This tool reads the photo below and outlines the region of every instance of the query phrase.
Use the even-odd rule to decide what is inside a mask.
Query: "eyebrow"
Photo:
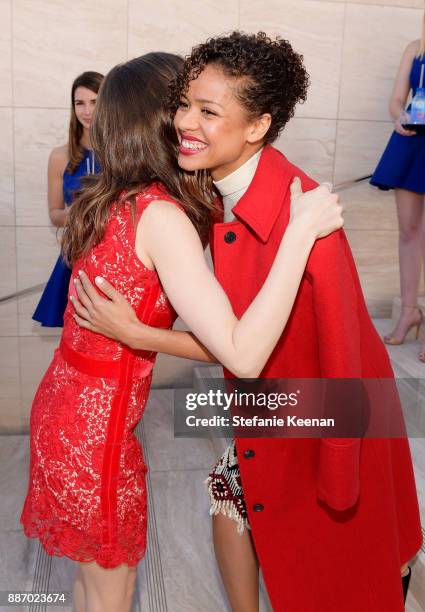
[[[196,99],[195,101],[199,103],[201,103],[214,104],[219,106],[224,109],[224,107],[219,103],[212,100],[204,99]]]

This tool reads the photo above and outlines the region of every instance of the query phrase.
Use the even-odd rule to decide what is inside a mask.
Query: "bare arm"
[[[216,295],[210,303],[213,318],[217,310],[223,308],[226,326],[221,326],[227,334],[227,348],[234,360],[239,352],[252,351],[243,333],[249,333],[253,343],[259,337],[267,337],[267,347],[262,346],[263,353],[260,361],[265,362],[279,337],[289,316],[309,252],[315,239],[328,234],[342,225],[341,208],[338,203],[338,198],[322,186],[303,195],[298,182],[297,188],[294,182],[291,188],[291,219],[280,248],[272,272],[256,299],[255,311],[260,313],[260,325],[254,320],[254,325],[250,324],[252,309],[245,314],[243,324],[234,329],[238,322],[234,316],[226,296],[206,265],[200,244],[193,227],[179,210],[170,203],[155,203],[155,210],[160,212],[155,218],[151,240],[166,249],[164,254],[159,253],[159,266],[154,252],[146,254],[147,241],[141,239],[142,228],[146,239],[146,228],[143,221],[139,222],[137,248],[138,255],[145,264],[153,268],[153,258],[159,274],[167,275],[168,259],[172,259],[170,270],[174,279],[181,279],[183,269],[186,281],[191,278],[191,298],[186,301],[188,305],[181,310],[178,297],[174,305],[188,324],[192,327],[192,318],[185,316],[186,309],[195,310],[194,333],[209,349],[204,348],[193,336],[183,335],[178,336],[173,332],[148,328],[138,320],[133,310],[123,297],[105,280],[95,279],[99,288],[109,299],[101,297],[84,274],[76,284],[79,301],[71,296],[76,312],[76,320],[83,327],[116,339],[134,348],[161,351],[171,354],[205,360],[212,360],[214,353],[219,361],[223,361],[222,350],[217,355],[215,346],[221,342],[210,338],[217,334],[217,324],[212,328],[198,297],[207,295],[198,286],[199,277],[205,277],[209,291]],[[271,309],[267,296],[269,282],[280,289]],[[182,259],[178,258],[177,271],[173,267],[177,260],[172,255],[173,251],[179,253],[189,237],[190,250],[184,249]],[[223,363],[243,377],[255,376],[254,372],[242,374],[237,366],[230,366],[227,357]],[[182,285],[180,280],[174,284],[174,291],[178,292]],[[197,261],[194,276],[191,267],[191,261]],[[241,365],[253,355],[240,358]],[[149,209],[141,216],[145,221],[148,217]],[[163,232],[168,223],[167,237]],[[169,289],[173,291],[173,277]],[[173,240],[168,242],[168,232]],[[242,330],[242,342],[238,339]],[[198,331],[198,325],[201,329],[202,337]],[[255,372],[261,371],[260,364]],[[202,330],[207,327],[206,336]],[[178,236],[178,244],[173,244]]]
[[[168,330],[145,326],[145,329],[139,327],[139,334],[143,336],[142,343],[146,350],[150,350],[161,353],[169,354],[177,357],[212,363],[218,363],[218,361],[210,351],[196,338],[192,332],[176,330]]]
[[[164,287],[176,310],[186,318],[189,310],[193,310],[201,333],[205,334],[207,329],[211,331],[206,339],[202,338],[205,344],[215,336],[221,318],[228,327],[235,360],[238,359],[238,346],[233,339],[233,331],[238,322],[234,315],[227,297],[206,264],[198,237],[191,223],[179,225],[187,219],[172,203],[155,203],[155,210],[163,204],[166,209],[154,221],[154,232],[151,240],[158,240],[163,247],[169,242],[169,236],[161,233],[164,223],[171,224],[170,232],[180,237],[178,245],[168,245],[171,260],[173,259],[172,249],[178,249],[181,254],[180,240],[184,240],[189,246],[186,253],[176,261],[177,269],[171,268],[169,258],[164,258],[163,268],[170,271],[170,277],[175,277],[175,285],[171,288],[166,286],[156,260],[155,264]],[[150,350],[201,361],[214,362],[222,362],[231,369],[221,354],[218,359],[190,332],[160,329],[146,325],[140,322],[130,304],[104,279],[97,277],[96,284],[109,299],[101,299],[83,271],[79,271],[81,281],[76,281],[76,291],[80,301],[70,298],[76,311],[76,319],[79,324],[91,330],[119,340],[135,349]],[[277,305],[277,312],[264,310],[264,324],[267,328],[267,316],[281,316],[285,308],[285,300],[293,300],[287,306],[287,313],[284,318],[285,324],[290,312],[313,240],[308,238],[307,232],[295,226],[293,237],[289,228],[285,234],[287,247],[292,254],[291,261],[297,258],[298,272],[298,282],[295,277],[293,287],[287,286],[282,302]],[[169,293],[172,290],[176,292],[187,291],[181,311]],[[249,344],[256,343],[256,334],[261,333],[261,329],[248,330],[249,320],[245,319],[246,332],[239,330],[242,335],[249,332],[250,340]],[[283,326],[277,327],[276,340],[270,339],[270,349],[266,349],[265,362],[281,333]],[[208,317],[215,317],[217,311],[224,311],[216,325],[209,325]],[[183,270],[187,268],[186,284],[182,284],[183,275],[178,274],[178,269]],[[206,304],[195,295],[198,291],[206,298]],[[198,260],[198,266],[187,267],[188,260],[192,262]],[[146,246],[146,233],[151,227],[143,229],[143,241]],[[140,244],[142,241],[141,223],[137,234]],[[175,214],[177,219],[167,219],[168,213]],[[194,271],[197,267],[198,281],[194,276]],[[245,374],[244,377],[254,377],[256,374]],[[208,278],[208,289],[203,285]],[[206,309],[207,302],[212,310]],[[286,257],[286,253],[281,253],[282,258]],[[216,342],[220,342],[220,334]],[[246,350],[251,350],[247,344]],[[187,323],[192,326],[190,319]]]
[[[208,362],[217,363],[217,359],[212,354],[191,332],[187,331],[163,329],[143,324],[137,317],[132,307],[120,293],[107,281],[99,277],[96,278],[96,284],[107,299],[101,298],[85,273],[79,270],[80,280],[75,280],[76,296],[70,294],[70,299],[74,307],[76,321],[82,326],[92,331],[125,343],[139,349],[163,353],[182,358]],[[136,335],[138,339],[129,337],[129,330]]]
[[[53,225],[57,227],[64,227],[69,210],[65,205],[63,194],[63,176],[68,160],[67,144],[63,146],[53,149],[49,157],[48,166],[48,200],[49,216]]]
[[[342,218],[335,205],[335,196],[331,196],[333,207],[332,212],[329,199],[323,208],[311,206],[313,201],[325,203],[324,194],[330,195],[324,186],[303,195],[298,182],[296,187],[303,198],[305,217],[289,223],[270,272],[262,288],[240,320],[235,317],[227,296],[206,264],[202,247],[195,229],[185,214],[170,202],[157,202],[146,210],[139,223],[136,238],[136,251],[147,255],[154,264],[166,292],[174,307],[196,336],[221,363],[236,375],[243,378],[254,378],[261,372],[284,328],[289,317],[315,236],[315,223],[312,218],[315,213],[319,215],[325,227],[332,226],[342,226]],[[132,336],[137,342],[137,330]]]
[[[400,118],[405,108],[410,88],[409,78],[412,62],[418,50],[419,45],[419,41],[412,41],[406,48],[403,54],[395,80],[389,104],[389,111],[395,122],[395,128],[398,133],[406,136],[413,135],[416,133],[410,130],[406,130],[401,126]]]

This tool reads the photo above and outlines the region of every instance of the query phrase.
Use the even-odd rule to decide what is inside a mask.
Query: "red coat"
[[[298,439],[249,439],[237,439],[237,451],[250,524],[257,553],[273,608],[277,612],[400,612],[404,611],[400,566],[416,554],[422,542],[418,505],[409,446],[406,439],[386,439],[342,440]],[[386,350],[368,315],[352,255],[343,230],[315,243],[288,324],[261,376],[273,378],[339,377],[343,378],[394,377]],[[290,199],[289,186],[294,176],[300,176],[304,190],[316,187],[315,183],[271,146],[265,146],[253,182],[233,210],[238,220],[230,223],[216,223],[213,228],[212,247],[216,276],[228,295],[237,317],[242,315],[261,287],[270,269],[289,219]]]

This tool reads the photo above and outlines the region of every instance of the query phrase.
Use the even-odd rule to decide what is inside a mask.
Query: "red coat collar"
[[[284,155],[270,145],[266,145],[262,152],[254,178],[243,196],[232,209],[235,216],[249,226],[264,243],[268,241],[271,232],[283,204],[285,195],[288,189],[289,183],[294,173],[294,168]]]

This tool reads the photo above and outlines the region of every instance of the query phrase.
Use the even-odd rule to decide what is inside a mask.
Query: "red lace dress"
[[[33,402],[30,427],[31,453],[29,486],[21,517],[25,534],[29,537],[38,537],[48,554],[68,557],[79,562],[95,561],[104,568],[112,568],[124,563],[134,567],[143,556],[146,548],[147,496],[145,478],[146,468],[142,450],[134,434],[134,429],[142,416],[148,397],[156,354],[131,350],[119,343],[79,327],[72,318],[73,308],[68,304],[64,318],[64,326],[60,346],[55,352],[51,363],[39,386]],[[167,328],[172,326],[176,315],[161,287],[157,274],[144,266],[137,257],[135,250],[135,226],[131,217],[130,206],[128,202],[119,209],[114,208],[103,240],[75,265],[70,286],[73,291],[73,277],[82,268],[93,282],[96,275],[101,275],[119,290],[133,306],[141,320],[153,326]],[[150,202],[160,199],[170,199],[157,184],[138,196],[136,202],[137,220]]]

